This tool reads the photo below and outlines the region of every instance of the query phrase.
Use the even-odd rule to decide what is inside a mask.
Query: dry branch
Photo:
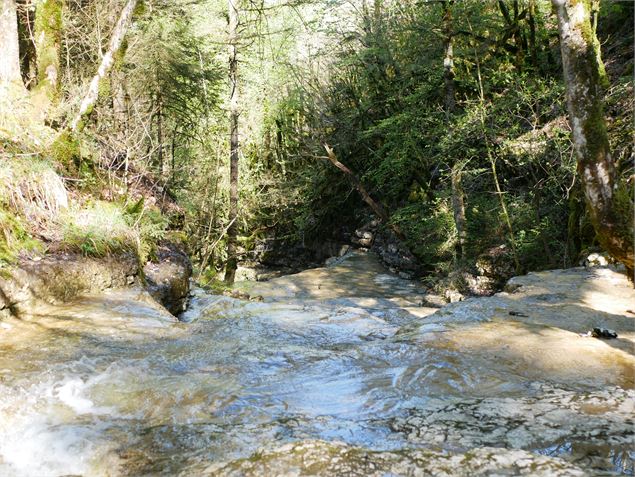
[[[398,225],[391,223],[389,214],[383,206],[372,198],[357,176],[345,165],[338,160],[333,149],[326,143],[324,146],[328,155],[329,161],[336,167],[343,172],[351,183],[357,190],[365,203],[369,205],[370,207],[380,220],[390,228],[397,236],[399,238],[403,240],[405,237]]]

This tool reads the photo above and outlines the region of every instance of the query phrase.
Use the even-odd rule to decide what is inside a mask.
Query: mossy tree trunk
[[[0,84],[5,83],[13,83],[22,85],[22,81],[20,67],[18,26],[16,0],[0,0],[0,49],[2,56],[0,63]]]
[[[237,267],[238,203],[239,149],[239,133],[238,129],[239,117],[238,61],[238,0],[228,0],[229,38],[229,73],[230,95],[230,189],[229,224],[227,235],[227,260],[224,280],[228,284],[233,284]]]
[[[53,101],[58,97],[60,80],[60,61],[62,37],[62,16],[63,0],[42,0],[36,5],[35,26],[35,38],[37,73],[37,90],[49,101]]]
[[[462,184],[462,171],[465,164],[458,163],[453,166],[451,173],[452,205],[454,221],[457,234],[457,240],[455,246],[456,253],[461,259],[465,259],[466,251],[465,249],[467,240],[467,223],[464,198],[465,196]]]
[[[442,3],[443,11],[444,47],[444,59],[443,63],[444,71],[445,99],[445,106],[446,120],[449,120],[455,109],[455,87],[454,80],[455,76],[454,65],[453,40],[453,32],[452,9],[454,5],[454,0],[447,0]]]
[[[583,183],[587,205],[600,244],[616,259],[625,265],[633,279],[633,235],[632,214],[619,198],[617,172],[611,155],[603,109],[603,87],[607,82],[605,70],[600,56],[599,43],[592,26],[593,1],[589,0],[551,0],[557,12],[565,83],[567,90],[567,103],[579,173]]]
[[[456,108],[455,91],[454,53],[453,49],[454,33],[452,12],[454,5],[454,0],[446,0],[442,3],[443,15],[444,45],[444,58],[443,62],[444,72],[445,100],[445,107],[446,123],[449,125]],[[457,234],[457,240],[455,246],[456,255],[462,260],[465,256],[465,247],[467,235],[464,193],[462,185],[462,175],[463,163],[458,162],[452,167],[451,176],[452,204],[454,221]]]

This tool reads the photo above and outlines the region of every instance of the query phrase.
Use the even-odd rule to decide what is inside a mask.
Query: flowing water
[[[609,270],[548,272],[515,279],[516,292],[447,306],[440,311],[420,306],[425,293],[415,284],[388,274],[371,255],[357,254],[337,265],[250,286],[250,294],[264,296],[264,302],[242,301],[196,292],[184,322],[176,322],[138,290],[90,296],[64,306],[35,309],[28,317],[0,321],[0,476],[249,475],[576,475],[633,475],[634,378],[635,294],[622,276]],[[612,327],[620,332],[619,340],[604,341],[577,335],[591,325]]]

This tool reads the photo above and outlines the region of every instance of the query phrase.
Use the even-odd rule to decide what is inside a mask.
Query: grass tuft
[[[127,221],[122,208],[116,204],[101,201],[97,201],[83,208],[75,207],[70,209],[61,217],[62,239],[64,249],[80,253],[87,256],[101,257],[122,252],[131,252],[136,250],[138,242],[138,234],[130,226]]]

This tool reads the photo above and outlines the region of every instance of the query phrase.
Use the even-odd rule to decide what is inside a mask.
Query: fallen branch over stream
[[[398,225],[391,223],[389,214],[381,204],[372,198],[357,176],[345,165],[338,160],[333,149],[327,143],[324,146],[328,156],[327,157],[330,162],[336,167],[343,172],[351,183],[357,190],[361,196],[363,201],[368,204],[381,221],[391,229],[400,240],[404,240],[405,236]]]

